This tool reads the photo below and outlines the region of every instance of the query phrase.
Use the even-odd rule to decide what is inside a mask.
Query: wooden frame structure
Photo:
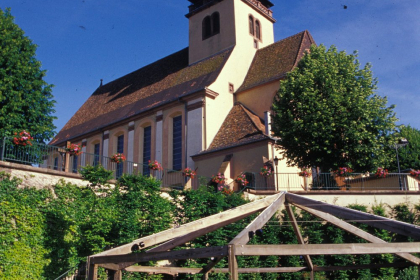
[[[121,279],[121,270],[159,274],[168,274],[175,275],[183,273],[196,274],[203,274],[203,279],[207,279],[209,273],[229,273],[230,279],[237,280],[239,273],[280,273],[304,271],[309,271],[312,279],[314,271],[326,271],[388,267],[402,267],[417,266],[420,274],[420,259],[410,253],[420,253],[420,242],[388,243],[346,222],[342,219],[354,221],[410,237],[416,240],[420,240],[420,227],[406,223],[314,200],[290,193],[283,192],[198,220],[148,236],[135,240],[130,243],[88,257],[88,280],[97,280],[97,267],[103,267],[110,271],[109,278],[116,280]],[[295,206],[371,243],[322,244],[305,244],[290,205]],[[249,232],[255,232],[263,227],[276,212],[283,208],[284,206],[291,220],[299,244],[287,245],[246,245],[249,241]],[[262,212],[232,240],[224,246],[169,251],[172,249],[229,224],[236,222],[257,212]],[[312,264],[311,255],[368,254],[384,254],[392,253],[407,261],[390,264],[379,264],[317,267]],[[306,267],[245,268],[238,268],[236,256],[266,256],[268,255],[303,255],[306,263]],[[140,262],[167,260],[192,259],[205,258],[209,259],[208,265],[203,268],[161,267],[148,267],[135,265]],[[226,256],[228,260],[228,268],[215,268],[216,264]],[[132,246],[137,246],[143,249],[156,246],[148,251],[140,253],[132,253]]]

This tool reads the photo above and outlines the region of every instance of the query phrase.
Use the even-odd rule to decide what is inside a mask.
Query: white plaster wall
[[[249,34],[248,21],[250,13],[261,22],[263,41],[259,43],[261,48],[274,42],[273,25],[270,21],[261,15],[255,10],[241,0],[234,0],[234,21],[236,28],[236,45],[224,67],[216,81],[211,85],[208,88],[220,94],[215,100],[207,99],[206,102],[206,143],[209,145],[232,107],[234,101],[233,94],[229,92],[229,84],[233,84],[236,91],[243,82],[257,50],[254,46],[254,37]]]
[[[132,131],[128,131],[128,135],[127,150],[127,161],[132,162],[133,162],[134,156],[134,130],[130,130]],[[129,125],[129,126],[133,125],[134,127],[134,122],[130,122]]]
[[[194,162],[191,157],[191,156],[196,154],[203,150],[203,145],[202,147],[203,139],[203,108],[199,108],[188,112],[187,123],[187,167],[194,168]]]
[[[156,142],[155,149],[156,147],[155,154],[155,158],[158,162],[162,163],[162,147],[163,141],[162,143],[163,131],[163,120],[156,122],[156,129],[155,136]]]

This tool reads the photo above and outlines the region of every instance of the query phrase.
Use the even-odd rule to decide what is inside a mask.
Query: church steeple
[[[275,22],[270,9],[273,5],[269,0],[188,0],[191,4],[189,7],[189,13],[185,15],[189,20],[189,63],[191,64],[198,61],[215,54],[230,47],[237,46],[254,51],[259,48],[266,46],[274,42],[273,22]]]

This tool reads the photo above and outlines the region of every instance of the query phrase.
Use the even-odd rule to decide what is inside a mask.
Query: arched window
[[[211,18],[210,16],[206,16],[203,20],[202,25],[202,34],[203,40],[206,39],[211,36],[212,31],[210,30],[212,29],[211,22]]]
[[[214,12],[211,17],[212,23],[212,35],[219,34],[220,32],[220,16],[218,12]]]
[[[254,19],[252,15],[250,15],[249,18],[249,33],[252,35],[254,35]]]
[[[218,12],[214,12],[211,16],[207,16],[203,19],[202,24],[202,39],[204,40],[215,35],[220,33],[220,16]]]
[[[257,39],[261,40],[261,31],[260,22],[257,20],[256,19],[255,26],[255,35]]]

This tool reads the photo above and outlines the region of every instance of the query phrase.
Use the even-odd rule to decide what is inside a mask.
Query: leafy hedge
[[[196,191],[170,192],[171,199],[162,198],[160,191],[160,183],[149,177],[135,176],[124,176],[120,179],[116,188],[102,188],[99,196],[91,187],[79,187],[62,182],[50,189],[17,188],[20,181],[0,172],[0,279],[54,279],[69,269],[86,260],[86,256],[129,242],[134,239],[167,229],[175,224],[182,224],[238,206],[248,202],[240,194],[226,195],[203,187]],[[294,210],[303,235],[312,243],[365,242],[304,212]],[[414,279],[415,270],[411,269],[401,270],[390,268],[329,272],[316,273],[316,279],[396,279]],[[254,236],[250,244],[290,244],[297,243],[296,237],[290,225],[288,215],[284,211],[276,218],[272,218],[263,229],[263,236]],[[186,244],[183,248],[193,248],[226,244],[244,228],[256,215],[229,225]],[[376,255],[314,256],[311,261],[317,266],[332,265],[365,264],[372,262],[391,262],[396,258],[389,254]],[[304,260],[298,256],[283,257],[273,256],[264,257],[238,257],[239,267],[304,266]],[[412,211],[405,203],[391,208],[391,217],[415,224],[419,224],[420,205],[416,205]],[[268,274],[241,274],[240,279],[304,279],[306,273],[298,273]],[[410,241],[408,238],[362,225],[356,225],[387,241]],[[123,279],[160,279],[160,276],[124,272]],[[177,261],[179,266],[200,267],[207,265],[205,260]],[[372,208],[373,213],[385,216],[385,205],[377,205]],[[228,279],[228,274],[210,274],[210,279]],[[200,279],[202,275],[180,275],[178,279]],[[366,211],[366,207],[359,205],[349,205],[354,209]],[[227,260],[222,260],[217,267],[227,267]],[[100,279],[107,279],[105,274],[102,270]]]

